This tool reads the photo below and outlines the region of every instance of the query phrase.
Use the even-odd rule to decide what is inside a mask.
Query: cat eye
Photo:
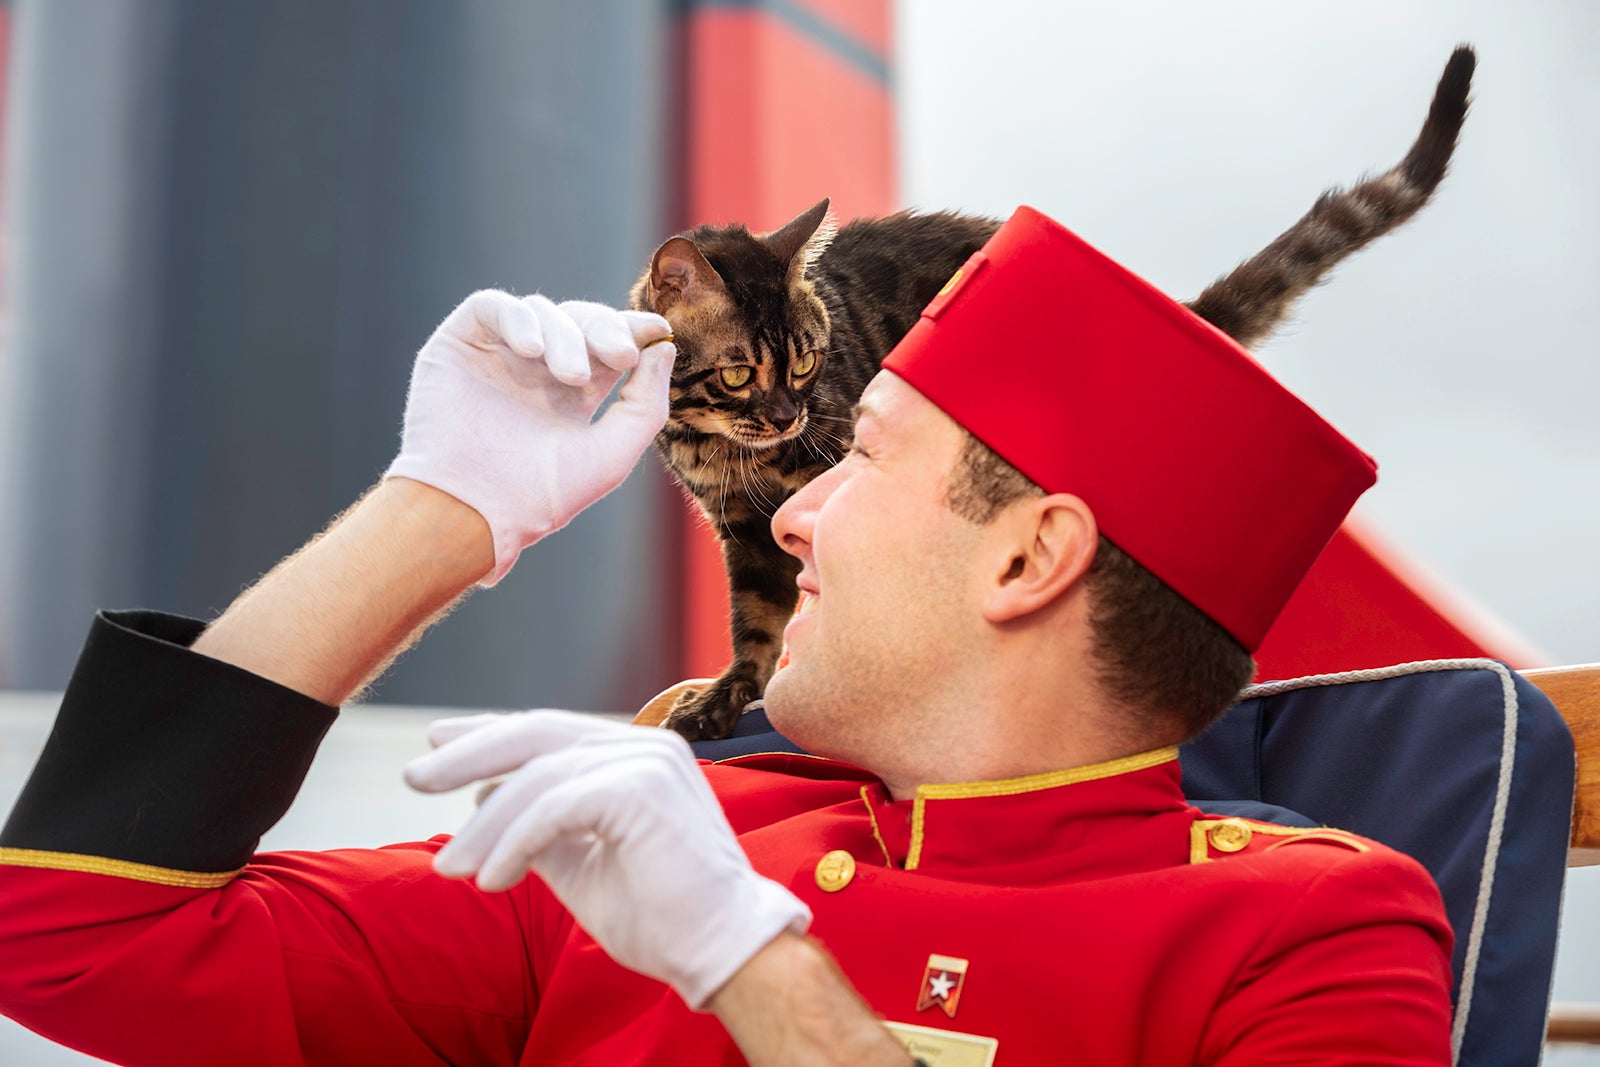
[[[736,389],[745,386],[749,381],[752,375],[752,368],[748,366],[735,366],[722,368],[720,374],[723,384],[730,389]]]
[[[817,354],[813,351],[808,351],[801,355],[794,363],[792,367],[792,372],[795,377],[803,377],[811,373],[817,363]]]

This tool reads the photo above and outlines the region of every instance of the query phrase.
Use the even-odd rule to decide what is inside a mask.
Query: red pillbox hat
[[[1376,463],[1269,375],[1241,346],[1044,215],[1022,206],[950,281],[883,363],[1045,490],[1078,495],[1092,508],[1103,534],[1253,651],[1358,497],[1376,480]]]

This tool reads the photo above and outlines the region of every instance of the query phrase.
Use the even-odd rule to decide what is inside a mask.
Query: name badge
[[[998,1047],[998,1039],[885,1020],[884,1025],[912,1056],[933,1067],[992,1067]]]

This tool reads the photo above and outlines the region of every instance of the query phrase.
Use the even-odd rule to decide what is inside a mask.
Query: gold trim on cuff
[[[216,873],[193,872],[87,855],[27,849],[0,847],[0,866],[11,866],[58,870],[109,876],[179,888],[207,889],[220,887],[231,881],[242,869]]]

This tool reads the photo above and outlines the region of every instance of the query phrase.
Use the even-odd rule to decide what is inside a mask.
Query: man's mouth
[[[795,612],[784,630],[784,643],[778,666],[781,668],[789,664],[791,657],[791,650],[787,641],[791,632],[802,618],[815,612],[818,604],[819,595],[801,589],[800,600]]]

